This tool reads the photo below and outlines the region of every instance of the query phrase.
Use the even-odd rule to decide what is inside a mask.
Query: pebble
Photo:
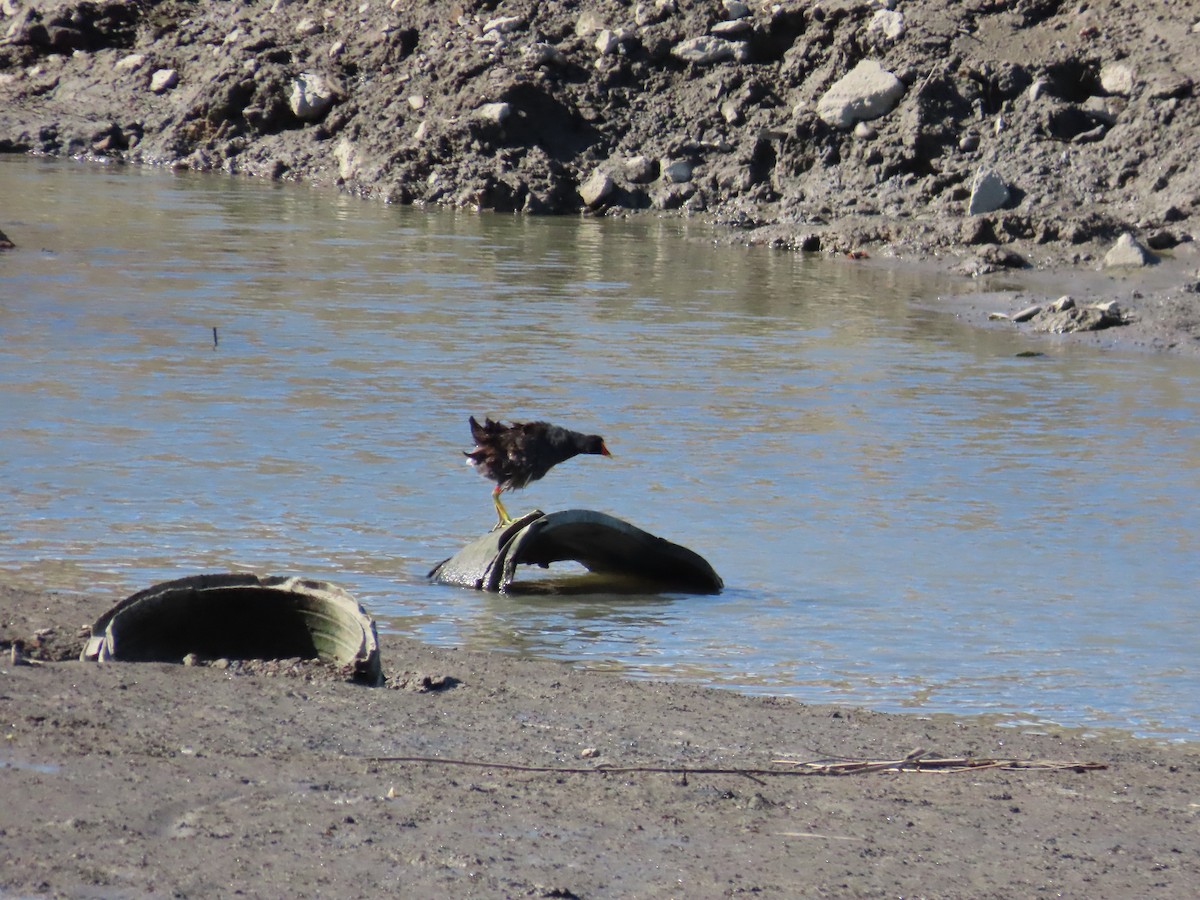
[[[1031,305],[1019,311],[1011,316],[1012,321],[1017,322],[1024,322],[1033,318],[1042,312],[1042,307],[1039,305]]]
[[[671,50],[671,55],[680,60],[698,65],[709,65],[735,58],[735,45],[731,42],[722,38],[707,36],[703,36],[684,40],[674,46]]]
[[[1001,208],[1009,201],[1011,194],[1009,188],[998,174],[991,170],[980,170],[974,180],[968,206],[968,215],[977,215],[989,213]]]
[[[1134,70],[1128,65],[1116,63],[1111,63],[1101,67],[1099,76],[1101,88],[1109,95],[1128,96],[1132,94],[1135,83]]]
[[[589,207],[595,207],[611,194],[614,188],[613,180],[607,172],[599,168],[594,170],[587,180],[578,189],[579,194],[585,205]]]
[[[661,165],[660,170],[663,178],[673,183],[683,183],[687,182],[691,179],[693,172],[693,166],[688,160],[675,160],[671,161],[664,161]]]
[[[594,47],[601,56],[613,55],[619,51],[620,45],[620,41],[614,32],[609,29],[603,29],[598,33],[594,43]]]
[[[474,115],[478,118],[492,123],[496,125],[501,125],[508,119],[511,114],[511,108],[509,104],[505,102],[494,102],[492,103],[485,103],[476,109]]]
[[[502,16],[490,20],[485,23],[483,27],[483,32],[494,31],[503,34],[508,34],[525,27],[526,21],[522,16]]]
[[[124,57],[115,63],[114,69],[118,71],[135,71],[143,66],[147,60],[147,55],[140,53],[136,53]]]
[[[302,73],[293,81],[289,102],[290,108],[295,116],[304,121],[316,121],[322,118],[333,104],[336,96],[332,87],[322,76],[312,73]]]
[[[745,19],[735,19],[714,24],[710,29],[710,33],[719,37],[734,37],[745,34],[752,30],[752,23]]]
[[[895,42],[903,36],[905,30],[903,14],[889,9],[882,9],[875,12],[866,29],[868,38],[877,45]]]
[[[1105,256],[1103,262],[1104,268],[1127,267],[1142,267],[1148,265],[1151,260],[1149,251],[1137,241],[1131,233],[1125,232],[1118,239],[1114,245]]]
[[[624,165],[626,178],[631,182],[637,184],[645,184],[651,182],[655,179],[655,168],[653,160],[643,155],[639,155],[628,158]]]
[[[176,70],[172,69],[160,69],[153,73],[150,80],[150,90],[157,94],[163,93],[175,87],[178,83],[178,74]]]
[[[1051,312],[1062,312],[1074,307],[1075,303],[1074,299],[1068,295],[1064,295],[1052,302],[1049,307]]]
[[[905,92],[904,84],[892,73],[873,60],[863,60],[852,70],[833,85],[819,100],[817,106],[817,115],[829,125],[844,130],[853,127],[856,122],[876,118],[890,112],[896,105]]]
[[[302,37],[315,35],[324,31],[324,25],[310,18],[303,18],[295,27],[294,31],[297,35]]]

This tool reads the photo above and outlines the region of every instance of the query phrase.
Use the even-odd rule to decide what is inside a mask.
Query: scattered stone
[[[714,24],[710,29],[710,33],[716,36],[724,38],[734,38],[749,33],[752,29],[752,23],[745,19],[736,19],[721,22]]]
[[[607,172],[598,168],[591,175],[579,188],[578,192],[585,205],[591,208],[598,206],[611,194],[614,188],[613,180]]]
[[[1169,70],[1156,73],[1149,79],[1148,95],[1150,99],[1165,99],[1178,98],[1191,95],[1193,84],[1190,78],[1175,70]]]
[[[1075,301],[1070,295],[1064,295],[1052,302],[1049,306],[1050,312],[1061,312],[1075,307]]]
[[[877,10],[868,25],[866,31],[868,40],[876,46],[881,46],[892,43],[900,39],[904,33],[904,19],[901,13],[888,9]]]
[[[115,71],[128,72],[137,71],[147,62],[147,54],[137,53],[128,55],[117,61],[114,65]]]
[[[586,37],[607,27],[605,21],[598,12],[589,10],[582,13],[576,21],[575,30],[576,37]]]
[[[294,27],[294,33],[302,37],[312,36],[324,32],[324,25],[310,18],[304,18]]]
[[[1119,63],[1111,63],[1101,67],[1099,78],[1101,87],[1107,94],[1127,97],[1132,94],[1135,84],[1135,76],[1132,67]]]
[[[302,73],[293,81],[289,101],[289,105],[293,114],[302,121],[313,122],[322,119],[336,100],[336,93],[327,80],[321,76],[313,73]]]
[[[1148,265],[1152,260],[1149,251],[1135,239],[1131,233],[1125,232],[1118,239],[1115,244],[1105,256],[1103,264],[1105,268],[1128,267],[1142,267]]]
[[[524,17],[518,16],[502,16],[490,20],[485,23],[482,29],[484,33],[491,32],[496,32],[502,34],[509,34],[525,27],[526,21]]]
[[[178,74],[176,70],[172,69],[160,69],[153,73],[150,80],[150,90],[156,94],[161,94],[175,87],[178,83]]]
[[[614,55],[620,50],[620,42],[616,34],[612,31],[608,29],[603,29],[597,35],[594,46],[598,53],[602,56]]]
[[[838,129],[849,129],[858,121],[873,119],[890,112],[905,93],[904,83],[874,60],[864,60],[829,89],[818,101],[817,114],[824,122]]]
[[[875,138],[878,134],[877,129],[866,122],[859,121],[854,128],[854,135],[859,138],[865,140],[870,140]]]
[[[750,15],[750,7],[742,0],[723,0],[722,4],[726,17],[731,20],[744,19]]]
[[[657,176],[655,162],[642,154],[627,159],[624,164],[626,179],[635,184],[647,184],[654,181]]]
[[[1050,82],[1045,79],[1038,79],[1028,88],[1028,97],[1031,102],[1036,102],[1043,94],[1047,92],[1050,87]]]
[[[408,105],[414,110],[420,110],[424,108],[426,104],[426,99],[424,95],[419,94],[415,95],[412,95],[407,98]]]
[[[565,56],[561,50],[553,44],[542,42],[536,42],[526,49],[524,56],[526,63],[532,67],[552,65],[563,65],[566,61]]]
[[[475,117],[495,125],[502,125],[511,116],[511,106],[505,102],[495,102],[491,103],[486,103],[477,108],[474,113]]]
[[[1042,307],[1036,304],[1024,308],[1011,316],[1011,320],[1019,323],[1031,320],[1042,312]]]
[[[980,141],[979,134],[972,132],[966,132],[960,139],[958,145],[961,152],[973,152],[978,149]]]
[[[973,182],[968,207],[968,215],[978,215],[993,212],[1005,206],[1008,202],[1011,195],[1008,187],[1000,176],[994,170],[979,170]]]
[[[661,174],[664,179],[670,182],[678,184],[690,181],[693,173],[693,164],[686,160],[675,160],[673,161],[664,161],[660,167]]]
[[[735,44],[725,39],[709,36],[703,36],[685,40],[675,45],[671,50],[671,55],[683,61],[699,65],[710,65],[735,58]]]
[[[1056,334],[1102,330],[1110,327],[1125,324],[1126,320],[1114,301],[1094,306],[1086,307],[1073,306],[1060,312],[1049,312],[1039,317],[1034,324],[1035,330]]]

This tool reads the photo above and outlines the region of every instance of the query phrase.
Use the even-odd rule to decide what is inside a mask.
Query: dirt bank
[[[906,3],[828,2],[504,2],[342,0],[207,4],[113,0],[4,0],[0,49],[0,151],[92,156],[329,184],[382,201],[554,213],[705,215],[730,226],[732,239],[829,252],[936,259],[970,274],[1052,267],[1057,282],[1031,299],[1042,304],[1076,289],[1076,275],[1094,272],[1120,235],[1129,233],[1171,273],[1151,290],[1136,284],[1120,292],[1120,317],[1152,325],[1142,347],[1195,350],[1199,330],[1196,259],[1189,251],[1200,200],[1200,169],[1192,165],[1200,140],[1199,4],[1146,1],[1102,4],[1040,0]],[[1001,298],[1008,313],[1027,299],[1016,289]],[[1023,327],[1059,329],[1043,318]]]
[[[375,896],[580,897],[878,897],[1003,898],[1039,896],[1192,898],[1200,878],[1200,831],[1195,828],[1200,749],[1108,737],[1023,733],[950,717],[896,716],[578,672],[561,665],[427,646],[386,634],[380,639],[389,686],[368,689],[301,666],[292,674],[244,674],[235,667],[73,662],[83,640],[79,629],[118,599],[0,588],[0,895],[66,897]],[[899,760],[918,748],[940,757],[1103,764],[1104,768],[1007,768],[795,775],[774,760]],[[13,642],[23,641],[27,664],[11,663]],[[600,773],[599,765],[638,769]]]

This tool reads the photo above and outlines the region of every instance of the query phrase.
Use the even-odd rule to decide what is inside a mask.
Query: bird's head
[[[588,454],[601,455],[611,457],[612,455],[606,446],[603,438],[597,435],[588,435],[584,445],[584,452]]]

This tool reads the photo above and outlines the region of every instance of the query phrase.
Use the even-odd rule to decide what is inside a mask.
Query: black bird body
[[[469,463],[485,477],[497,483],[492,496],[502,525],[511,520],[498,497],[502,491],[518,489],[545,476],[552,467],[581,454],[611,456],[601,436],[584,434],[545,422],[503,424],[487,418],[481,426],[472,416],[469,420],[475,448],[465,454]]]

